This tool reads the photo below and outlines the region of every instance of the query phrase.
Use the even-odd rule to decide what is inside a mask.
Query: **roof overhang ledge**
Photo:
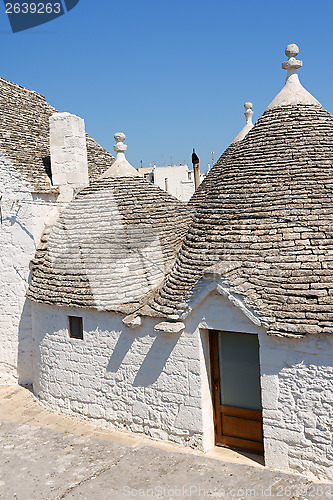
[[[158,332],[171,333],[181,333],[185,328],[185,324],[182,322],[162,322],[156,325],[155,324],[154,330]]]
[[[213,265],[206,270],[201,278],[197,283],[190,293],[179,306],[177,313],[179,319],[183,320],[187,318],[196,307],[212,292],[218,293],[227,299],[243,313],[253,324],[269,329],[270,325],[274,322],[274,318],[267,316],[261,312],[257,306],[245,293],[240,287],[233,285],[231,281],[226,275],[235,271],[241,267],[241,263],[232,261],[224,261]],[[233,279],[236,277],[233,274]]]

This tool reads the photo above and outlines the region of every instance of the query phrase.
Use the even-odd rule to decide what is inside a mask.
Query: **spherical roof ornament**
[[[287,79],[293,74],[297,74],[297,69],[301,68],[303,64],[302,60],[297,60],[296,58],[299,52],[299,47],[295,44],[288,44],[285,50],[286,57],[287,55],[288,59],[289,60],[282,63],[282,68],[288,70]]]
[[[114,134],[114,138],[117,144],[115,145],[114,146],[114,151],[118,153],[119,152],[125,152],[127,149],[127,145],[124,144],[124,141],[126,137],[124,133],[120,132]]]
[[[286,47],[285,51],[285,55],[289,58],[294,58],[298,55],[299,51],[299,48],[297,44],[288,44]]]
[[[297,69],[301,68],[303,64],[301,60],[297,60],[296,58],[299,52],[299,47],[295,44],[288,44],[285,50],[285,53],[288,58],[288,60],[282,63],[282,68],[287,70],[287,75],[285,85],[278,95],[275,98],[266,109],[268,110],[279,107],[302,104],[321,105],[301,84],[298,77]]]

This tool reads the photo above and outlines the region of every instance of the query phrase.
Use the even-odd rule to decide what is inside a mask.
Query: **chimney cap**
[[[199,163],[199,158],[195,152],[195,148],[193,148],[192,159],[192,164],[194,165]]]

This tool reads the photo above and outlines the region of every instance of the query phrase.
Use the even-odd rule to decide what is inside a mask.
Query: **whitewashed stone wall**
[[[41,400],[56,410],[93,419],[135,432],[207,450],[214,446],[214,430],[212,401],[210,387],[210,370],[208,329],[238,330],[253,333],[263,331],[255,325],[226,299],[217,294],[210,294],[192,313],[188,319],[185,331],[181,334],[154,332],[154,326],[159,321],[143,318],[142,326],[132,330],[123,325],[121,315],[81,309],[60,308],[32,303],[34,374],[34,390]],[[68,331],[68,315],[83,316],[84,340],[70,339]]]
[[[299,472],[310,476],[333,481],[333,335],[309,335],[302,339],[290,339],[261,336],[260,340],[261,352],[261,362],[265,447],[265,461],[267,466],[289,471]]]
[[[180,166],[155,167],[153,171],[154,175],[154,184],[165,190],[177,198],[182,201],[188,201],[194,192],[195,189],[193,175],[185,164]]]
[[[323,479],[333,480],[332,424],[333,420],[333,336],[308,336],[303,339],[292,339],[268,337],[264,328],[255,325],[227,299],[212,291],[191,313],[186,322],[186,330],[180,334],[154,333],[155,320],[144,318],[142,326],[134,330],[124,328],[120,315],[82,310],[54,308],[33,303],[34,371],[34,388],[39,397],[53,409],[93,419],[135,432],[207,450],[214,446],[213,412],[210,385],[210,369],[208,330],[213,329],[258,334],[260,346],[261,378],[263,408],[265,463],[269,467]],[[68,315],[78,315],[84,318],[84,341],[68,339]]]
[[[14,383],[18,381],[23,384],[31,382],[32,367],[31,344],[31,319],[30,304],[25,299],[25,295],[29,277],[29,264],[34,255],[43,227],[43,222],[50,208],[49,201],[52,199],[31,194],[31,187],[5,157],[0,152],[0,187],[2,224],[0,222],[0,285],[1,289],[0,306],[0,383]]]
[[[202,415],[202,391],[200,374],[204,361],[202,346],[199,333],[170,334],[153,332],[156,321],[144,319],[143,326],[133,330],[124,327],[121,315],[77,309],[57,308],[39,304],[32,304],[33,311],[34,365],[34,390],[41,400],[54,409],[70,414],[83,416],[124,429],[162,439],[200,448],[204,447],[204,427]],[[70,339],[68,331],[68,315],[83,316],[84,340]]]
[[[169,166],[163,167],[157,167],[155,166],[150,169],[144,168],[139,168],[138,171],[141,175],[146,175],[146,178],[165,191],[182,201],[189,201],[195,190],[194,177],[193,171],[190,171],[188,165]],[[203,175],[201,174],[199,179],[203,180]]]
[[[303,338],[295,339],[268,336],[264,328],[255,325],[236,307],[225,298],[211,292],[192,312],[187,321],[187,329],[194,332],[196,328],[252,333],[258,334],[260,347],[261,380],[264,428],[264,453],[266,466],[285,471],[302,473],[306,476],[333,481],[333,335],[309,335]],[[206,424],[206,436],[213,434],[208,425],[211,421],[209,396],[203,405],[203,420]],[[206,362],[208,367],[209,361],[207,357]],[[202,372],[203,380],[206,373]]]

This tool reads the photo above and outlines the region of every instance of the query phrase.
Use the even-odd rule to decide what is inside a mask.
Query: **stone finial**
[[[301,68],[303,64],[302,61],[295,59],[299,52],[299,47],[295,44],[288,44],[285,50],[285,53],[289,60],[282,63],[282,68],[287,70],[287,75],[285,84],[282,89],[269,105],[266,109],[267,110],[273,109],[279,107],[302,104],[310,104],[318,106],[321,106],[319,102],[302,86],[299,80],[297,69]]]
[[[114,150],[117,154],[116,159],[112,166],[107,169],[101,177],[101,178],[114,177],[128,177],[141,176],[138,172],[127,160],[125,156],[125,152],[127,149],[127,145],[123,144],[126,137],[124,133],[119,132],[114,134],[114,138],[116,142],[114,146]]]
[[[288,70],[293,70],[293,72],[302,67],[303,64],[302,61],[296,59],[297,54],[298,55],[299,51],[299,47],[295,44],[288,44],[285,50],[286,57],[287,55],[288,59],[289,60],[282,63],[282,68]]]
[[[126,137],[124,133],[120,132],[114,134],[114,138],[117,144],[115,145],[114,146],[114,151],[118,153],[119,152],[120,152],[124,153],[127,149],[127,145],[124,144],[124,141]]]
[[[252,119],[254,112],[252,111],[253,105],[251,102],[245,102],[244,105],[245,110],[244,114],[246,119],[246,123],[242,130],[239,133],[232,142],[233,144],[242,141],[250,130],[252,129],[254,125],[253,124]]]
[[[252,111],[253,105],[251,102],[246,102],[245,104],[244,102],[245,113],[244,113],[246,120],[246,124],[251,123],[253,126],[252,119],[254,112]]]

